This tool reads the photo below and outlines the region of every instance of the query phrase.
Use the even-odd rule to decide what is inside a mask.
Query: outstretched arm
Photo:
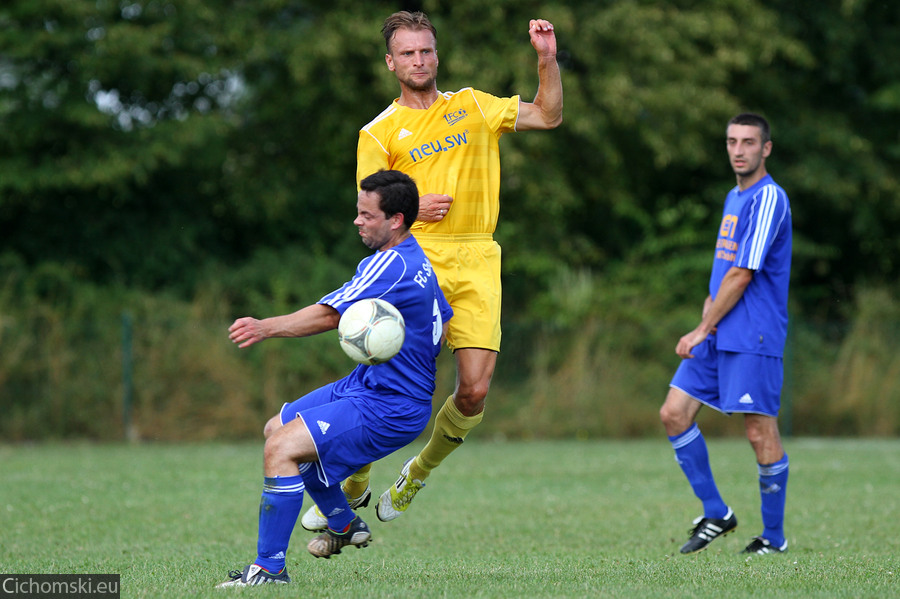
[[[313,335],[337,328],[340,318],[339,312],[332,307],[324,304],[314,304],[290,314],[262,319],[247,317],[237,319],[229,328],[229,338],[242,349],[269,338],[276,337],[303,337]]]
[[[516,127],[518,131],[529,130],[552,129],[562,123],[563,93],[559,67],[556,59],[557,47],[553,25],[548,21],[540,19],[530,20],[529,33],[532,45],[537,53],[539,82],[538,90],[533,103],[520,102],[519,116]]]

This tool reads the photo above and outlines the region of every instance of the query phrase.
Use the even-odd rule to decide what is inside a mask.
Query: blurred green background
[[[504,248],[504,345],[480,437],[579,438],[662,435],[657,412],[677,361],[673,345],[699,319],[722,201],[734,182],[724,151],[725,122],[740,111],[762,112],[772,123],[774,150],[767,167],[791,198],[795,233],[784,425],[789,434],[895,436],[900,430],[900,237],[895,233],[900,219],[900,3],[884,1],[679,0],[350,2],[182,0],[13,0],[0,6],[0,440],[13,441],[68,438],[174,440],[254,437],[282,403],[346,372],[351,366],[331,335],[301,340],[274,340],[241,352],[229,343],[226,330],[235,317],[282,314],[312,302],[345,281],[366,251],[350,222],[355,216],[355,150],[358,130],[397,96],[397,81],[384,65],[380,22],[397,9],[425,10],[438,28],[441,91],[468,86],[531,100],[537,87],[536,60],[527,35],[529,18],[546,17],[556,26],[565,94],[564,125],[553,131],[503,136],[501,222],[495,236]],[[741,420],[712,417],[702,425],[709,434],[741,434]],[[436,403],[453,390],[452,357],[442,355]]]

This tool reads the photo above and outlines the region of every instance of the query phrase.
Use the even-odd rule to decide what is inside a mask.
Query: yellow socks
[[[482,421],[483,412],[471,417],[467,417],[460,412],[455,405],[452,394],[439,411],[435,418],[433,432],[429,441],[417,457],[410,465],[410,478],[424,481],[433,469],[437,467],[447,456],[461,445],[469,432]]]
[[[369,480],[371,464],[369,464],[360,469],[343,482],[342,487],[346,495],[353,499],[361,496],[365,491],[369,484]]]
[[[482,421],[483,412],[471,417],[465,416],[456,408],[451,394],[436,415],[431,439],[416,458],[410,464],[410,478],[424,481],[433,469],[437,467],[447,456],[461,445],[469,432]],[[342,490],[351,498],[360,497],[365,491],[369,484],[369,475],[371,468],[370,464],[361,468],[342,483]]]

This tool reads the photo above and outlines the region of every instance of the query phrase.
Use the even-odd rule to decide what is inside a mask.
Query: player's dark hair
[[[733,125],[755,126],[759,128],[761,132],[761,140],[763,144],[771,140],[770,131],[770,127],[768,121],[760,115],[753,113],[743,113],[734,117],[728,122],[728,126]]]
[[[400,11],[389,16],[384,22],[382,29],[382,33],[384,37],[387,51],[390,55],[391,51],[391,41],[395,33],[399,29],[406,29],[414,31],[425,30],[430,30],[436,41],[437,35],[436,29],[425,14],[419,11],[414,12],[404,11]]]
[[[407,175],[397,170],[380,170],[362,179],[360,183],[360,190],[378,194],[380,198],[379,207],[385,214],[387,219],[398,213],[403,215],[404,224],[407,229],[411,227],[417,218],[419,207],[419,194],[415,182]]]

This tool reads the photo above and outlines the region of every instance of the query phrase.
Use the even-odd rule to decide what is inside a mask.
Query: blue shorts
[[[780,408],[780,398],[783,382],[783,359],[779,357],[717,350],[714,336],[710,335],[704,342],[693,348],[694,358],[683,359],[669,386],[679,389],[700,402],[724,414],[749,413],[777,416]]]
[[[431,403],[418,402],[402,397],[389,397],[361,394],[346,397],[335,393],[335,384],[331,383],[315,390],[295,401],[284,404],[280,413],[281,423],[285,424],[296,418],[302,418],[313,439],[319,458],[317,467],[320,480],[327,486],[340,483],[363,466],[376,461],[411,443],[420,435],[428,423],[431,413]]]

